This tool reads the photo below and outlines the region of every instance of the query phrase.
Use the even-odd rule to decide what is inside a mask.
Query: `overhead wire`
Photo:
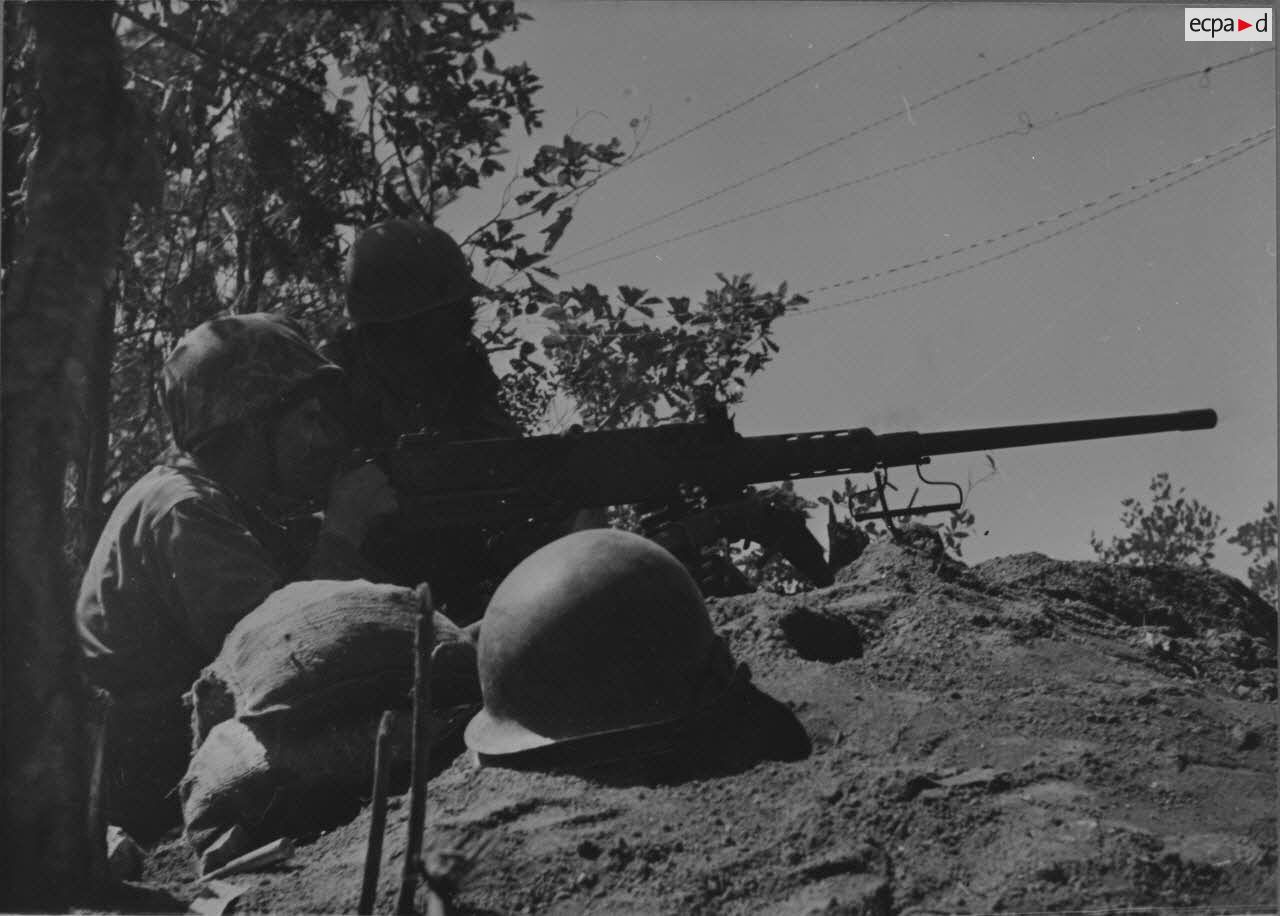
[[[936,427],[936,421],[952,415],[954,405],[963,402],[986,381],[999,375],[1012,363],[1019,360],[1029,352],[1038,352],[1035,347],[1078,311],[1079,306],[1091,300],[1086,294],[1056,308],[1051,319],[1031,334],[1021,337],[1013,344],[1004,346],[1000,357],[984,366],[976,376],[961,386],[954,386],[948,398],[928,411],[920,421],[923,427]],[[1149,389],[1164,377],[1162,370],[1177,359],[1185,359],[1185,351],[1174,347],[1157,362],[1140,370],[1126,363],[1116,367],[1127,379],[1123,387],[1132,397]],[[1240,149],[1199,169],[1197,173],[1226,162],[1265,142],[1268,133],[1275,134],[1273,128],[1241,141]],[[900,381],[912,371],[909,366],[901,366],[898,372],[884,380],[879,387],[882,396],[894,391]],[[1221,339],[1225,333],[1223,323],[1215,323],[1209,332],[1207,340]],[[1017,479],[1016,465],[1008,466],[1001,464],[1001,473]],[[1186,175],[1144,196],[1164,190],[1192,177]],[[1158,306],[1150,306],[1144,314],[1149,316],[1158,313]],[[1118,209],[1143,198],[1136,198],[1114,208]],[[1034,455],[1028,455],[1023,461],[1037,462]],[[878,396],[871,392],[868,399],[874,403]]]
[[[1086,295],[1056,309],[1053,318],[1027,339],[1020,339],[1015,345],[1002,348],[1003,355],[985,367],[974,380],[952,394],[942,407],[932,413],[944,416],[947,408],[969,396],[978,386],[1005,368],[1010,362],[1045,338],[1076,311],[1077,307],[1090,300]],[[1240,142],[1241,148],[1232,154],[1215,160],[1205,168],[1222,164],[1265,141],[1268,131],[1264,131]],[[886,395],[894,390],[902,378],[910,374],[912,370],[909,366],[900,366],[897,372],[883,380],[880,385],[881,395]],[[1061,234],[1129,204],[1144,198],[1135,198],[1092,216],[1089,220],[1071,225],[1043,239],[1039,239],[1020,247],[1025,248]],[[898,316],[898,322],[903,326],[911,327],[922,308],[918,303]],[[1143,196],[1148,197],[1194,176],[1185,175],[1178,179],[1149,192]],[[877,295],[885,295],[913,286],[936,281],[942,277],[931,277],[917,283],[885,291]],[[1224,150],[1193,160],[1192,165],[1222,154]],[[810,311],[825,311],[829,308],[852,303],[847,302],[818,307]],[[973,264],[948,273],[953,275],[981,265]],[[987,263],[1015,253],[1017,250],[998,255],[982,263]],[[873,392],[870,400],[875,401],[876,397]],[[1207,169],[1197,169],[1197,174]]]
[[[1144,188],[1149,189],[1135,197],[1107,206],[1084,219],[981,260],[901,286],[834,303],[792,309],[790,314],[810,314],[855,304],[942,280],[1008,257],[1093,222],[1102,217],[1162,192],[1239,156],[1274,137],[1275,125],[1265,130],[1116,192],[1008,231],[967,245],[880,271],[810,289],[801,293],[804,297],[884,277],[982,247],[986,247],[1066,219]],[[1152,187],[1180,172],[1187,173],[1167,183]]]
[[[670,138],[650,148],[624,159],[611,169],[600,174],[589,186],[595,186],[601,181],[615,174],[620,170],[655,153],[743,108],[766,95],[812,71],[833,59],[855,49],[870,40],[886,32],[935,4],[931,1],[909,11],[891,22],[822,57],[817,61],[754,93],[747,98],[711,116]],[[518,275],[518,271],[497,285],[504,286]],[[569,197],[580,197],[585,188],[580,188]],[[543,266],[549,268],[556,261]]]
[[[787,314],[796,315],[812,314],[852,305],[937,282],[1012,256],[1094,222],[1103,217],[1156,195],[1234,159],[1275,137],[1275,125],[1127,187],[1061,212],[970,244],[881,271],[806,290],[799,294],[806,297],[882,277],[1008,240],[1029,231],[1040,229],[1102,206],[1085,218],[982,259],[896,287],[833,303],[788,309]],[[595,335],[613,337],[652,333],[654,329],[646,327],[604,333],[587,331],[583,336]],[[1124,195],[1143,192],[1132,198],[1120,200]]]
[[[754,93],[747,98],[711,116],[666,140],[626,159],[609,171],[601,175],[599,181],[610,177],[626,166],[631,165],[655,153],[745,107],[783,86],[809,73],[832,60],[859,47],[872,39],[881,35],[935,4],[931,1],[911,10],[896,19],[824,56],[817,61]],[[548,262],[547,267],[598,246],[584,249],[552,262]]]
[[[1044,353],[1036,346],[1077,311],[1078,306],[1088,301],[1087,296],[1060,308],[1052,319],[1027,339],[1021,339],[1015,348],[1005,348],[1005,355],[984,368],[976,378],[961,387],[957,385],[955,393],[939,404],[928,409],[920,419],[920,428],[937,428],[955,415],[955,405],[965,402],[988,379],[1004,377],[1009,365],[1029,353]],[[1137,404],[1151,403],[1142,396],[1169,381],[1165,371],[1173,362],[1187,359],[1186,350],[1175,345],[1159,361],[1138,367],[1132,357],[1110,364],[1109,369],[1120,373],[1126,383],[1113,386]],[[999,473],[1022,491],[1024,499],[1038,500],[1039,486],[1030,482],[1045,479],[1044,461],[1049,459],[1033,450],[1028,450],[1014,461],[1008,458],[1001,460]],[[1216,322],[1196,339],[1196,352],[1211,352],[1229,333],[1226,323]],[[1112,449],[1132,451],[1141,447],[1137,439],[1115,439]],[[904,367],[890,382],[881,386],[882,392],[892,392],[897,382],[910,373],[910,367]],[[1059,386],[1050,393],[1061,395],[1061,378],[1052,383]],[[876,402],[875,396],[869,395],[866,400]]]
[[[1024,136],[1035,130],[1079,117],[1111,104],[1193,77],[1203,77],[1215,70],[1219,70],[1264,54],[1275,54],[1274,47],[1248,53],[1221,63],[1194,69],[1142,83],[1068,113],[1033,121],[975,140],[835,184],[813,192],[791,198],[645,245],[593,261],[565,272],[572,274],[671,244],[813,199],[979,147],[1015,135]]]
[[[1054,317],[1028,339],[1020,338],[1016,346],[1002,348],[1004,352],[1001,358],[985,366],[973,381],[956,391],[945,401],[929,411],[929,417],[946,418],[954,404],[964,401],[987,379],[995,376],[1012,362],[1018,359],[1051,333],[1057,326],[1074,314],[1078,306],[1088,301],[1088,297],[1083,297],[1057,309]],[[1175,345],[1157,362],[1151,365],[1139,365],[1130,358],[1114,368],[1124,377],[1124,385],[1115,386],[1140,402],[1142,398],[1138,396],[1167,380],[1163,370],[1176,360],[1185,359],[1185,350]],[[1198,334],[1196,341],[1196,352],[1211,352],[1232,330],[1227,322],[1211,322],[1208,329]],[[1148,306],[1138,321],[1139,327],[1151,317],[1159,313],[1161,306],[1157,303]],[[891,392],[897,377],[883,388]]]
[[[890,113],[754,174],[724,186],[719,189],[593,244],[564,255],[548,263],[548,268],[604,246],[694,207],[700,205],[762,177],[771,174],[900,117],[900,112],[896,109]],[[1004,71],[1097,29],[1136,9],[1131,6],[1050,42],[938,92],[914,104],[918,109],[971,86],[980,81]],[[562,274],[574,274],[585,267],[558,271]]]
[[[618,166],[620,168],[633,164],[655,153],[745,107],[781,87],[803,76],[833,59],[853,50],[870,40],[886,32],[933,5],[933,3],[926,3],[911,10],[889,23],[826,55],[815,62],[768,86],[745,99],[711,116],[664,141],[638,153]]]

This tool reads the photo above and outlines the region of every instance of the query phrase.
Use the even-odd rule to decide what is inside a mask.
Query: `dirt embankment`
[[[793,597],[758,595],[711,601],[713,621],[765,696],[765,718],[782,713],[803,729],[802,747],[771,754],[729,740],[707,760],[660,773],[549,774],[477,767],[463,754],[430,783],[428,846],[486,849],[455,902],[462,913],[930,913],[1199,906],[1269,909],[1276,899],[1276,613],[1237,581],[1216,572],[1169,568],[1133,570],[1024,554],[966,567],[925,539],[913,545],[875,544],[829,588]],[[355,912],[368,828],[367,812],[304,847],[286,871],[237,878],[246,888],[239,911]],[[404,849],[406,806],[392,800],[377,912],[391,912]],[[195,863],[180,846],[156,849],[147,878],[189,900]]]

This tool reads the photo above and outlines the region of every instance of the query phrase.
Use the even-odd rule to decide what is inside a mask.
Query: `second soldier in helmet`
[[[392,447],[402,434],[423,434],[449,440],[520,436],[521,430],[500,405],[500,385],[481,343],[472,335],[476,297],[486,290],[472,276],[468,260],[458,244],[443,230],[425,223],[400,219],[375,224],[357,236],[349,252],[344,273],[348,324],[320,349],[345,370],[345,413],[354,448],[373,449]],[[462,623],[473,622],[483,612],[483,562],[488,534],[477,529],[450,531],[447,536],[415,530],[410,520],[392,520],[373,535],[365,552],[392,580],[407,586],[426,579],[450,616]]]
[[[375,224],[357,236],[349,252],[345,272],[347,326],[320,349],[345,370],[346,413],[355,448],[378,449],[394,446],[400,435],[419,434],[450,440],[519,437],[523,431],[502,407],[499,382],[482,344],[473,335],[475,299],[488,291],[472,277],[470,265],[460,246],[443,230],[425,223],[399,219]],[[366,554],[394,581],[407,586],[426,579],[450,616],[460,623],[472,623],[482,615],[487,592],[514,561],[496,561],[497,554],[518,557],[573,527],[592,527],[603,522],[601,515],[589,511],[527,530],[496,532],[467,527],[434,534],[415,527],[411,519],[394,520],[372,535]],[[501,550],[491,550],[498,537],[504,539]]]
[[[406,220],[391,220],[374,225],[358,236],[349,251],[345,274],[348,325],[321,349],[346,371],[351,430],[355,445],[367,448],[391,447],[400,435],[423,432],[453,439],[519,436],[520,428],[500,406],[499,385],[482,344],[472,336],[475,310],[474,298],[486,291],[473,277],[465,254],[449,235],[433,225]]]

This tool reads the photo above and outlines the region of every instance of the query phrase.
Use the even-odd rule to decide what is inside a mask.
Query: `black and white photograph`
[[[1277,71],[1274,8],[1095,2],[855,2],[851,0],[77,0],[1,0],[3,58],[0,599],[0,913],[727,914],[1262,916],[1277,908]]]

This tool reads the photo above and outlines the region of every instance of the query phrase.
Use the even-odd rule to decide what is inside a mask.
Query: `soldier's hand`
[[[354,469],[339,474],[331,485],[323,529],[342,536],[357,546],[362,545],[371,523],[394,512],[398,507],[398,500],[385,472],[374,463],[366,463]]]

